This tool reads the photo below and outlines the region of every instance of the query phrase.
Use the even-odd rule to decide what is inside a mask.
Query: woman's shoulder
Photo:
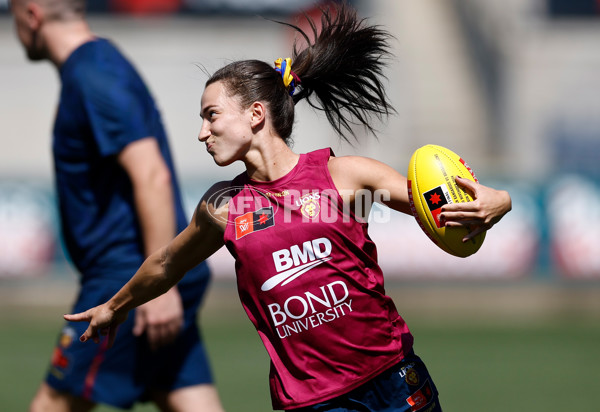
[[[224,229],[227,221],[229,206],[229,202],[234,195],[234,186],[232,180],[225,180],[213,184],[205,193],[198,204],[196,211],[197,218],[204,220],[221,227]]]
[[[328,169],[331,176],[338,188],[349,188],[358,189],[372,187],[395,171],[389,166],[377,160],[363,156],[349,155],[350,156],[331,157],[328,163]]]
[[[365,168],[375,167],[382,163],[374,159],[362,156],[352,155],[347,155],[338,157],[334,156],[331,156],[328,162],[328,166],[331,172],[334,170],[346,173],[351,173],[356,171],[360,171]]]

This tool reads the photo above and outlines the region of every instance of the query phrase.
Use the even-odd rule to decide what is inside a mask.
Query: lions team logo
[[[320,198],[320,193],[311,193],[303,196],[296,201],[296,205],[300,206],[300,210],[302,215],[310,219],[315,219],[319,215],[320,211],[320,205],[318,201]]]
[[[405,381],[410,385],[415,386],[419,384],[419,376],[415,369],[411,369],[406,370]]]
[[[72,343],[75,338],[76,334],[74,328],[70,327],[71,326],[67,326],[63,328],[61,335],[59,339],[59,345],[64,348],[68,348]]]
[[[71,326],[66,326],[62,331],[61,335],[59,338],[57,346],[55,347],[52,355],[50,372],[59,379],[63,379],[65,370],[69,367],[70,361],[70,357],[66,350],[68,349],[76,338],[75,330]]]

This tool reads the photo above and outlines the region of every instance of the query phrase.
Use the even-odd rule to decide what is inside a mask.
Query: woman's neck
[[[281,178],[290,172],[297,164],[299,160],[299,155],[293,152],[280,137],[274,136],[262,145],[250,150],[245,161],[248,176],[253,180],[262,181],[272,181]]]

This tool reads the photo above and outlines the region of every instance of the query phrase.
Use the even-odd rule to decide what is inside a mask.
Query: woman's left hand
[[[442,211],[440,217],[440,221],[444,223],[446,227],[467,227],[470,231],[461,241],[466,242],[483,232],[488,230],[494,225],[507,213],[511,210],[512,206],[510,195],[506,191],[493,189],[467,179],[463,178],[457,176],[455,179],[458,185],[470,194],[474,201],[469,202],[447,204],[442,207]]]

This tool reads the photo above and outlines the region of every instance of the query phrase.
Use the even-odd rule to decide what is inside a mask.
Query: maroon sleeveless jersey
[[[412,348],[413,338],[391,299],[385,294],[381,269],[378,265],[376,247],[367,234],[367,223],[357,220],[336,190],[327,165],[332,152],[327,148],[301,155],[298,164],[286,176],[271,182],[252,181],[244,172],[233,180],[234,194],[229,201],[229,216],[224,238],[227,247],[235,259],[238,290],[243,307],[256,328],[271,358],[270,386],[274,409],[284,409],[306,406],[338,396],[366,382],[402,359]]]

